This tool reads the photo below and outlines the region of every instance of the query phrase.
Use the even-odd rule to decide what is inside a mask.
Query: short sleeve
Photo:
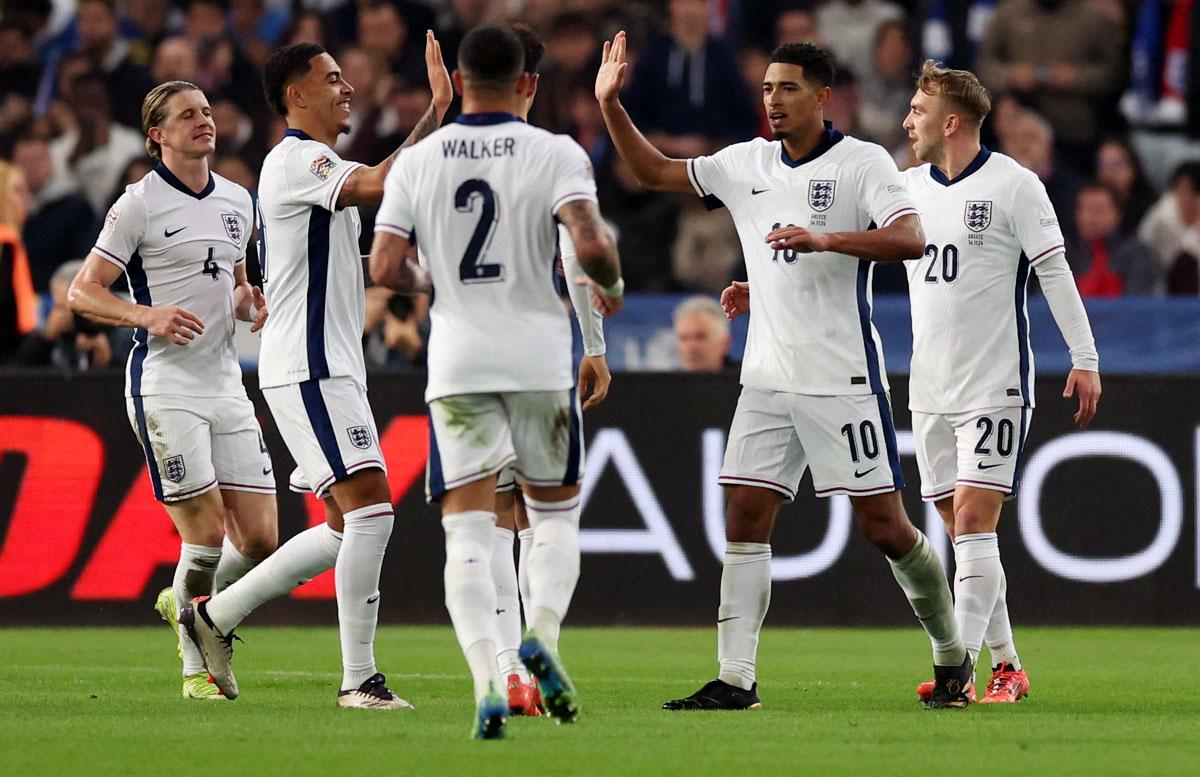
[[[1010,215],[1016,237],[1022,251],[1032,264],[1065,250],[1065,243],[1059,222],[1044,185],[1035,175],[1025,175],[1015,188]]]
[[[320,207],[331,212],[335,210],[338,197],[342,188],[352,172],[363,165],[341,158],[328,147],[319,142],[298,142],[288,156],[285,166],[289,200]]]
[[[858,201],[862,203],[871,222],[878,228],[885,228],[904,215],[918,215],[919,211],[907,188],[905,181],[892,158],[881,147],[873,146],[864,151],[860,173]]]
[[[126,191],[106,213],[102,228],[93,249],[98,254],[124,270],[142,243],[145,234],[146,222],[146,214],[144,200]]]
[[[686,160],[688,178],[697,194],[709,211],[725,207],[724,194],[727,190],[731,179],[730,172],[736,167],[734,146],[728,146],[712,155],[693,158]]]
[[[591,162],[586,153],[574,140],[566,137],[560,137],[557,145],[554,162],[553,179],[550,183],[552,200],[551,213],[556,214],[564,205],[577,200],[597,201],[595,178]]]
[[[393,163],[385,179],[383,199],[374,224],[374,231],[393,234],[414,243],[415,214],[412,205],[412,186],[408,184],[408,169],[411,165],[412,154],[401,153]]]

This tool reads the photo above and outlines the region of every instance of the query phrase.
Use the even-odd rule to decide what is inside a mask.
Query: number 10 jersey
[[[568,314],[556,290],[557,212],[571,201],[596,199],[594,178],[588,156],[573,139],[533,127],[506,113],[466,114],[400,154],[388,174],[383,202],[375,223],[375,232],[386,232],[414,242],[433,279],[426,401],[459,394],[565,390],[572,387],[571,328]]]

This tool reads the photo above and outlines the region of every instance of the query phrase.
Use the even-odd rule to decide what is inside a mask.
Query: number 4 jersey
[[[153,171],[127,189],[109,211],[93,251],[125,270],[135,302],[148,306],[176,305],[194,314],[204,323],[204,332],[184,347],[163,338],[150,336],[146,330],[136,329],[127,368],[126,396],[132,397],[167,394],[200,397],[245,396],[240,369],[232,339],[235,322],[233,305],[234,267],[244,261],[252,226],[252,201],[245,188],[212,173],[204,190],[193,192],[161,163]]]
[[[596,199],[594,178],[586,152],[569,137],[548,133],[506,113],[466,114],[400,154],[386,178],[384,199],[374,228],[415,242],[436,289],[430,312],[427,401],[456,394],[564,390],[572,387],[570,320],[555,288],[557,240],[556,213],[569,202]]]
[[[968,167],[952,180],[928,164],[904,172],[907,188],[918,205],[927,244],[923,258],[907,262],[914,337],[910,387],[910,410],[941,414],[1010,406],[1033,407],[1033,363],[1025,294],[1031,266],[1064,251],[1064,242],[1053,207],[1040,180],[1009,157],[983,149]]]

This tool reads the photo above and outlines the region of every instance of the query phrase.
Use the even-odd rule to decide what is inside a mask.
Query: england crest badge
[[[370,431],[366,426],[354,426],[347,429],[352,445],[357,448],[362,449],[366,449],[370,447],[372,443],[372,439]]]
[[[222,213],[222,222],[225,230],[230,239],[236,243],[241,243],[242,233],[242,227],[241,222],[236,214],[228,213]]]
[[[834,201],[835,189],[835,181],[831,180],[811,180],[809,186],[809,203],[811,208],[815,211],[821,212],[830,208]]]
[[[174,483],[180,483],[186,475],[186,467],[183,455],[178,455],[163,460],[163,475],[170,481]]]
[[[990,225],[992,209],[992,201],[967,201],[965,208],[964,219],[965,225],[973,232],[978,233],[983,231]]]

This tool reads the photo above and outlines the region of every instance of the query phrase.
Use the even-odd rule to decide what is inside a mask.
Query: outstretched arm
[[[793,249],[804,253],[815,252],[832,252],[845,254],[869,261],[884,262],[894,262],[915,259],[922,255],[925,245],[924,233],[918,216],[911,214],[900,217],[887,226],[880,229],[852,232],[819,233],[800,227],[787,227],[774,230],[766,236],[766,242],[774,249]]]
[[[431,30],[427,31],[425,54],[428,77],[433,98],[430,106],[401,146],[380,163],[372,167],[361,167],[353,171],[342,186],[337,201],[337,207],[378,204],[382,198],[385,179],[397,155],[405,148],[421,140],[439,127],[453,97],[453,88],[443,60],[440,45]]]
[[[694,191],[688,178],[685,160],[668,158],[656,149],[635,126],[618,98],[628,66],[626,51],[626,34],[621,30],[613,40],[604,42],[601,66],[597,75],[595,90],[607,128],[619,154],[630,168],[642,186],[654,190],[690,193]]]

